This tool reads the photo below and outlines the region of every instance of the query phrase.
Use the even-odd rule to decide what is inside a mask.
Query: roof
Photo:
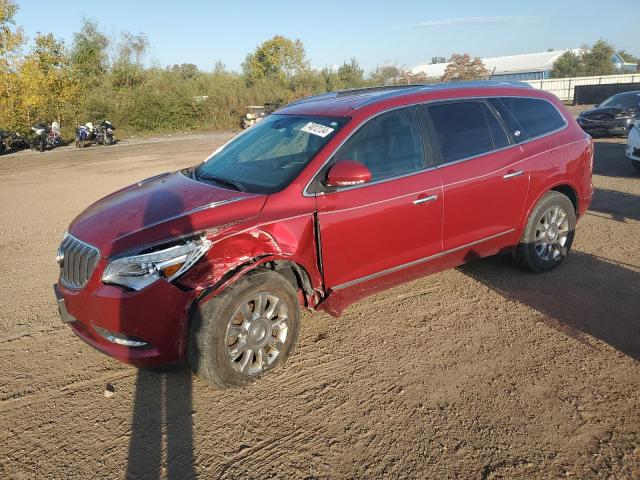
[[[581,53],[583,49],[567,49],[561,50],[496,57],[490,57],[481,59],[486,68],[491,72],[498,74],[505,74],[529,72],[539,72],[550,71],[553,67],[554,62],[566,51],[571,51],[577,54]],[[441,77],[449,63],[440,63],[438,64],[419,65],[411,68],[411,73],[416,74],[424,74],[430,77]]]
[[[413,85],[400,85],[373,87],[332,92],[304,98],[287,105],[277,113],[290,114],[308,114],[344,116],[355,110],[391,99],[419,93],[426,93],[449,90],[467,89],[516,88],[532,88],[529,84],[521,82],[493,80],[482,80],[478,81],[459,82]]]

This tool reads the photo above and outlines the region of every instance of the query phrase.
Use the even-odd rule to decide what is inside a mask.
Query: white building
[[[488,71],[493,73],[493,79],[514,80],[523,81],[549,78],[554,63],[565,51],[570,50],[577,54],[581,53],[583,49],[569,49],[563,50],[496,57],[481,58]],[[412,74],[424,75],[428,77],[439,78],[443,76],[448,63],[417,65],[410,70]],[[619,73],[631,73],[636,71],[636,64],[625,62],[618,53],[613,53],[612,62]]]

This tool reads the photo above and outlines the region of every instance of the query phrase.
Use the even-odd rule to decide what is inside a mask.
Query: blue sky
[[[277,34],[302,39],[312,66],[317,68],[340,64],[354,56],[368,71],[387,61],[408,67],[428,62],[433,55],[449,57],[451,53],[468,53],[479,56],[495,56],[576,47],[603,38],[640,57],[640,0],[526,0],[440,1],[416,0],[321,1],[257,0],[225,1],[183,0],[179,1],[115,0],[100,2],[60,0],[52,3],[39,0],[17,0],[20,7],[16,20],[31,38],[37,31],[50,32],[71,42],[74,31],[78,31],[83,15],[97,20],[103,32],[114,37],[122,30],[146,34],[151,44],[149,60],[165,65],[187,62],[194,63],[204,70],[211,70],[218,59],[231,69],[238,70],[247,53],[263,41]]]

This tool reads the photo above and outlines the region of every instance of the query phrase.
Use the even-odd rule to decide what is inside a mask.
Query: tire
[[[191,311],[187,356],[190,365],[195,374],[204,380],[221,388],[242,386],[259,378],[272,369],[285,362],[292,351],[297,340],[300,314],[296,291],[288,280],[276,272],[261,269],[250,273],[204,304],[196,305]],[[263,316],[256,317],[254,313],[259,301],[262,305]],[[269,309],[274,303],[276,311],[269,320]],[[273,301],[274,297],[279,298],[278,302]]]
[[[534,208],[529,217],[516,252],[516,259],[521,266],[535,273],[543,273],[554,269],[565,259],[570,250],[574,237],[576,222],[576,214],[574,206],[567,196],[559,192],[549,190],[540,200]]]
[[[640,172],[640,161],[631,160],[632,167],[633,166],[636,170],[636,171]]]
[[[104,141],[104,145],[110,146],[113,142],[113,136],[107,135],[105,135]]]

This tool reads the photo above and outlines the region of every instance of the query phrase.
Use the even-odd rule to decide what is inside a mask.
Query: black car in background
[[[610,97],[600,104],[579,114],[577,120],[580,126],[589,134],[596,135],[627,136],[629,131],[633,126],[635,120],[640,118],[640,91],[630,91],[616,94]]]

